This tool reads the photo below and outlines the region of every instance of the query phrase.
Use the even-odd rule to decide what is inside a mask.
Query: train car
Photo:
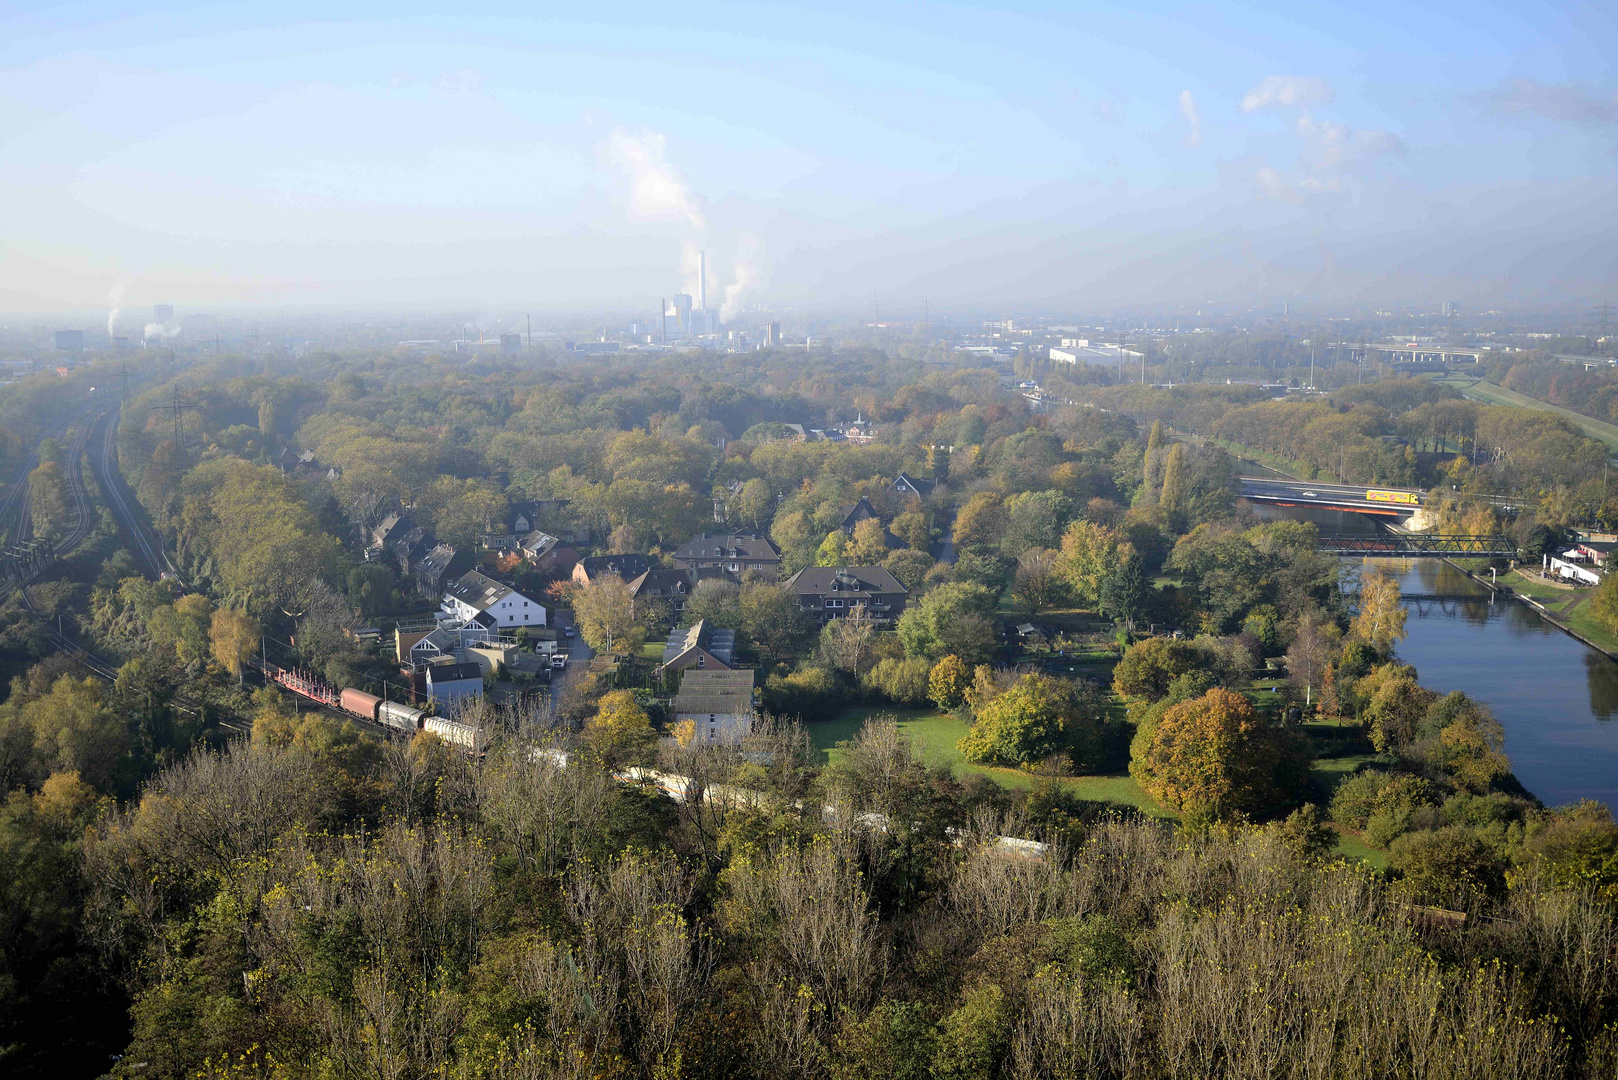
[[[340,695],[340,707],[345,711],[362,718],[373,721],[377,720],[377,711],[382,699],[373,695],[351,688],[344,688]]]
[[[465,751],[475,755],[483,753],[487,747],[487,737],[479,727],[440,717],[427,717],[424,722],[424,730]]]
[[[378,722],[387,726],[401,731],[413,733],[421,728],[424,716],[422,709],[398,703],[384,701],[378,706],[377,715]]]
[[[1367,491],[1365,497],[1367,501],[1409,505],[1419,505],[1420,497],[1417,493],[1396,491],[1389,491],[1372,489]]]

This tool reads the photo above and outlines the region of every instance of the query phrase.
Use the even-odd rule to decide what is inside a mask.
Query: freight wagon
[[[424,730],[463,750],[475,755],[483,754],[487,747],[487,737],[480,728],[453,720],[437,717],[427,717],[424,722]]]

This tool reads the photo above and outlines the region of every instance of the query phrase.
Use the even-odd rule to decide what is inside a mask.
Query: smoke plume
[[[149,322],[144,328],[143,335],[143,340],[162,339],[169,339],[178,335],[181,331],[181,327]]]
[[[667,138],[658,132],[636,137],[618,129],[613,132],[604,153],[610,162],[628,174],[632,182],[631,207],[637,217],[649,220],[683,218],[697,229],[705,229],[706,222],[698,200],[679,171],[666,157]]]
[[[115,339],[115,326],[119,317],[125,291],[123,283],[115,283],[109,291],[109,300],[110,310],[107,321],[107,334],[110,342]]]
[[[730,321],[740,310],[741,301],[747,292],[758,285],[763,252],[762,243],[753,233],[742,233],[733,265],[733,282],[725,287],[723,305],[720,315],[722,321]]]

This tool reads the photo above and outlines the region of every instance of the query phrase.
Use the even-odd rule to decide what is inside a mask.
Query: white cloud
[[[1180,111],[1188,123],[1190,128],[1186,138],[1187,145],[1194,147],[1200,145],[1202,138],[1200,119],[1197,107],[1190,90],[1186,89],[1181,91],[1178,99]]]
[[[706,228],[706,221],[698,200],[677,168],[666,159],[667,138],[659,132],[636,136],[616,129],[610,137],[604,152],[607,161],[627,174],[631,181],[630,206],[635,216],[647,220],[683,219],[698,230]]]
[[[1283,76],[1273,75],[1266,77],[1243,97],[1241,104],[1242,111],[1249,112],[1270,106],[1301,107],[1326,103],[1332,99],[1332,90],[1322,79],[1312,76]]]
[[[1269,198],[1294,204],[1302,203],[1302,193],[1293,185],[1286,182],[1275,169],[1265,165],[1256,171],[1255,178],[1261,192]]]

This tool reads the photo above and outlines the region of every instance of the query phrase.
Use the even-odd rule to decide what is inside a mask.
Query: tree
[[[1398,641],[1404,639],[1407,611],[1400,605],[1400,587],[1397,579],[1379,568],[1361,575],[1357,614],[1351,626],[1351,634],[1370,645],[1386,656]]]
[[[929,549],[932,537],[931,525],[926,513],[920,509],[904,511],[896,516],[891,526],[891,531],[909,548],[925,554]]]
[[[1150,593],[1143,557],[1130,545],[1124,544],[1119,547],[1117,560],[1103,579],[1099,605],[1100,610],[1113,617],[1132,629],[1138,616],[1146,606]]]
[[[1305,690],[1306,707],[1312,706],[1316,690],[1321,689],[1329,667],[1329,661],[1336,653],[1335,626],[1323,623],[1315,614],[1309,612],[1300,620],[1286,655],[1288,675],[1293,685]]]
[[[57,460],[44,460],[29,475],[28,501],[34,535],[46,538],[55,538],[66,530],[71,509],[62,466]]]
[[[635,624],[632,595],[627,584],[615,574],[603,574],[575,590],[573,596],[573,611],[580,633],[594,650],[608,654],[625,651],[630,645],[628,639]]]
[[[960,547],[984,546],[988,547],[998,545],[1004,533],[1007,519],[1005,509],[999,496],[992,492],[983,491],[974,495],[961,507],[956,516],[953,535],[955,544]]]
[[[1618,633],[1618,573],[1606,573],[1593,591],[1590,602],[1591,612],[1610,630]]]
[[[847,536],[839,529],[833,529],[824,538],[816,550],[814,558],[816,566],[846,566],[851,564],[848,554],[849,545]]]
[[[1182,522],[1186,517],[1190,495],[1188,468],[1184,443],[1175,443],[1170,448],[1164,460],[1162,486],[1158,503],[1171,523]]]
[[[770,518],[773,507],[773,498],[769,486],[763,479],[757,477],[747,480],[731,503],[739,523],[745,523],[750,529],[757,530]]]
[[[1242,815],[1265,815],[1293,804],[1307,777],[1307,760],[1292,735],[1265,722],[1243,695],[1216,687],[1201,697],[1172,706],[1164,712],[1142,754],[1131,761],[1131,771],[1146,791],[1168,807],[1221,819]]]
[[[740,599],[741,587],[733,581],[720,578],[706,578],[697,582],[683,608],[684,621],[689,625],[701,620],[707,622],[709,626],[738,630],[742,628]]]
[[[854,528],[852,540],[848,545],[845,554],[846,564],[826,564],[835,565],[873,566],[879,564],[888,554],[884,528],[879,520],[873,518],[860,521]]]
[[[939,660],[931,669],[928,680],[928,696],[940,709],[951,710],[962,704],[966,691],[973,684],[973,669],[958,656],[948,655]]]
[[[814,626],[802,608],[798,596],[782,584],[758,582],[742,586],[738,599],[738,619],[741,629],[753,647],[773,664],[806,648]]]
[[[933,590],[917,604],[909,606],[899,620],[897,631],[908,655],[936,659],[952,652],[973,663],[988,659],[994,647],[993,632],[988,620],[998,601],[997,595],[984,587],[973,583],[951,582]],[[968,646],[967,654],[949,645],[952,640]],[[988,629],[988,639],[984,638],[984,629]]]
[[[655,739],[648,714],[637,702],[632,691],[616,690],[601,696],[596,714],[583,726],[582,739],[591,754],[608,767],[619,765],[643,752]]]
[[[1019,557],[1012,587],[1012,598],[1031,615],[1060,603],[1067,591],[1066,582],[1060,572],[1058,553],[1048,548],[1029,548]]]
[[[113,778],[128,749],[129,739],[125,726],[106,704],[101,685],[90,676],[80,680],[64,675],[53,683],[49,693],[22,706],[22,714],[32,727],[35,754],[48,772],[77,772],[89,785],[105,790]]]
[[[210,641],[213,655],[226,670],[237,675],[240,684],[243,664],[259,646],[261,631],[260,624],[244,611],[221,608],[213,612],[210,630]]]
[[[1072,502],[1066,495],[1054,490],[1024,492],[1013,496],[1005,502],[1006,524],[1001,543],[1002,554],[1014,559],[1030,548],[1054,548],[1060,544],[1064,528],[1073,516]]]
[[[875,621],[871,618],[864,604],[855,604],[847,615],[827,622],[820,633],[820,651],[825,661],[835,668],[857,676],[863,673],[876,631]]]
[[[1074,602],[1085,609],[1096,610],[1101,606],[1104,583],[1118,561],[1117,553],[1121,538],[1113,529],[1083,521],[1076,521],[1069,525],[1062,538],[1060,568],[1068,584]]]
[[[1094,735],[1094,719],[1085,715],[1071,682],[1029,673],[980,708],[970,731],[956,743],[966,760],[977,763],[1024,766],[1043,760],[1081,741],[1079,727],[1086,724]]]
[[[1185,673],[1205,666],[1206,657],[1194,644],[1166,637],[1155,637],[1141,640],[1130,646],[1114,668],[1112,687],[1122,697],[1152,702],[1162,698],[1175,678]]]

